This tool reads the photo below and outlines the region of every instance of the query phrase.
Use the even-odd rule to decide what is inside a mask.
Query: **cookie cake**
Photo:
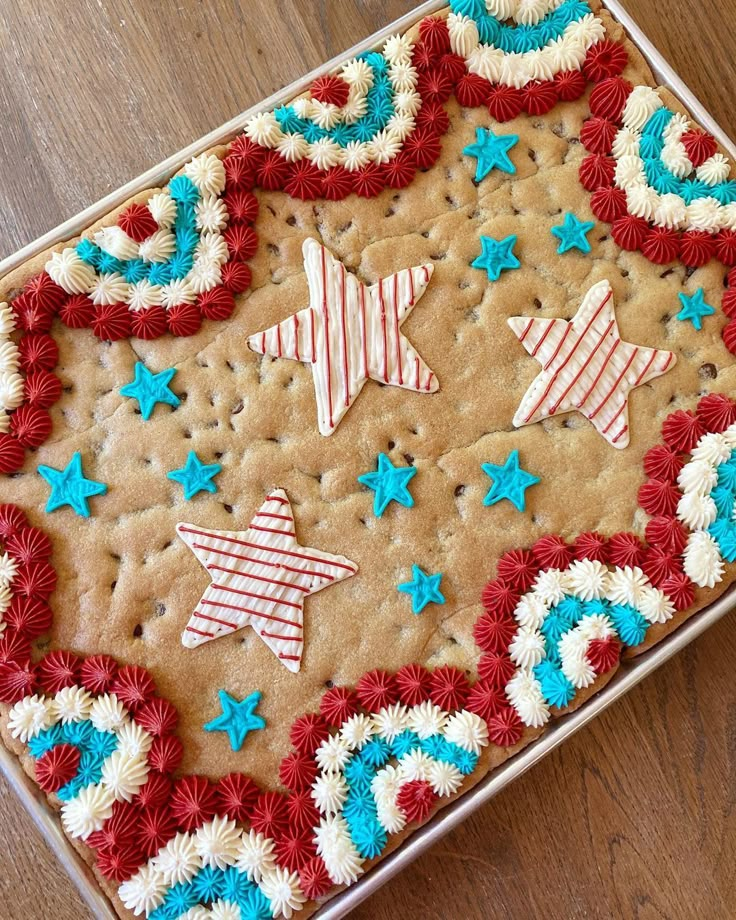
[[[734,577],[736,468],[736,174],[725,151],[656,80],[640,52],[599,0],[452,0],[450,5],[319,78],[298,98],[251,116],[230,143],[200,152],[159,188],[146,189],[81,233],[35,256],[0,280],[0,734],[42,791],[119,916],[195,920],[308,916],[406,840],[417,827],[604,687],[624,658],[650,648],[724,592]]]

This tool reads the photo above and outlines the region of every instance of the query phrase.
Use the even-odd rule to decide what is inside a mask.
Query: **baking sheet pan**
[[[541,737],[478,783],[474,788],[440,812],[358,882],[329,900],[315,915],[320,920],[339,920],[515,779],[520,776],[734,608],[736,604],[736,585],[649,651],[631,661],[624,662],[608,685],[577,711],[556,721]],[[317,76],[330,71],[343,61],[381,43],[389,35],[406,29],[422,18],[444,7],[448,0],[430,0],[403,17],[198,140],[0,262],[0,277],[46,248],[76,235],[136,193],[162,184],[189,159],[211,146],[227,142],[242,131],[247,119],[259,111],[275,108],[307,89]],[[17,758],[0,745],[0,769],[78,889],[94,916],[103,920],[116,920],[109,901],[96,884],[91,870],[62,833],[59,818],[21,767]],[[668,88],[680,99],[698,123],[712,134],[736,162],[736,146],[646,36],[617,0],[602,0],[641,51],[659,82]]]

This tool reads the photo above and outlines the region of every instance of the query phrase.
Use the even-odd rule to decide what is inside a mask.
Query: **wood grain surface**
[[[384,920],[408,916],[454,920],[505,918],[726,918],[736,916],[736,691],[732,675],[736,646],[731,615],[627,697],[494,800],[355,912],[356,920]],[[0,120],[3,156],[0,168],[1,258],[254,103],[416,6],[412,0],[187,0],[152,3],[141,0],[5,0],[0,17]],[[736,41],[732,28],[733,0],[671,0],[666,4],[625,0],[626,7],[732,137],[736,137]],[[90,914],[20,805],[0,780],[0,919],[5,920],[86,920]]]

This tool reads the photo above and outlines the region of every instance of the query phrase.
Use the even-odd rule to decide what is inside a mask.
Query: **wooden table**
[[[722,918],[736,916],[736,688],[732,670],[736,649],[730,616],[445,839],[355,913],[356,920],[412,917],[475,920],[494,918]],[[122,0],[17,0],[4,3],[0,33],[0,118],[4,153],[0,175],[1,257],[241,111],[415,6],[413,0],[185,0],[177,4]],[[736,75],[732,0],[672,0],[666,5],[625,0],[626,6],[731,136],[736,137],[733,103]],[[0,781],[0,916],[6,920],[82,920],[90,915],[26,814]]]

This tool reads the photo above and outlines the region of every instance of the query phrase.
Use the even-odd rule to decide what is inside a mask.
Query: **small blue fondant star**
[[[551,229],[552,234],[559,239],[560,243],[557,250],[558,254],[563,254],[573,249],[577,249],[584,253],[589,253],[592,249],[586,235],[595,227],[595,222],[585,222],[578,219],[572,212],[568,212],[565,216],[563,223]]]
[[[516,145],[519,139],[518,135],[496,135],[491,131],[481,127],[476,127],[476,143],[465,147],[462,152],[468,156],[477,158],[475,181],[479,182],[485,178],[493,168],[497,168],[506,173],[515,174],[517,170],[508,155],[508,151]]]
[[[254,713],[261,700],[262,694],[256,690],[243,700],[239,701],[223,690],[219,690],[218,694],[222,711],[221,715],[204,725],[204,730],[209,732],[222,731],[228,734],[231,746],[234,751],[240,750],[249,732],[264,729],[267,721]]]
[[[527,472],[520,467],[518,450],[513,450],[502,466],[489,463],[482,464],[482,469],[493,481],[491,488],[483,500],[484,505],[490,506],[504,499],[508,499],[520,511],[525,511],[525,490],[540,482],[540,478]]]
[[[701,286],[693,295],[689,296],[683,293],[678,294],[682,307],[676,318],[682,321],[690,320],[696,330],[700,331],[702,328],[702,319],[715,313],[715,308],[705,302],[704,297],[704,290]]]
[[[141,414],[144,420],[149,420],[156,403],[162,402],[176,408],[180,403],[180,399],[171,391],[169,384],[177,370],[172,368],[153,375],[142,362],[137,362],[135,365],[133,382],[125,385],[120,389],[121,395],[136,399],[139,403]]]
[[[399,591],[412,596],[412,609],[414,614],[420,614],[429,603],[444,604],[445,598],[439,588],[443,575],[440,573],[428,575],[417,565],[412,565],[412,571],[413,581],[402,583],[397,586]]]
[[[497,281],[503,270],[516,269],[520,267],[520,262],[513,253],[513,248],[518,240],[516,235],[509,236],[499,241],[489,237],[481,235],[481,254],[470,264],[476,268],[486,270],[489,280]]]
[[[207,491],[213,493],[217,491],[217,486],[212,480],[222,469],[221,465],[216,463],[207,465],[201,462],[194,451],[190,451],[184,467],[167,473],[168,478],[179,483],[183,486],[185,499],[189,500],[200,491]]]
[[[80,452],[75,452],[71,460],[64,470],[59,470],[43,465],[38,466],[38,472],[51,487],[51,492],[46,505],[46,511],[51,512],[65,505],[69,505],[79,516],[90,517],[90,511],[87,499],[92,496],[106,493],[108,485],[84,478]]]
[[[358,481],[374,491],[374,513],[377,517],[381,516],[389,503],[393,500],[406,507],[411,508],[414,504],[414,500],[408,489],[408,483],[417,472],[414,466],[396,468],[386,454],[380,453],[377,460],[377,471],[366,473],[358,477]]]

